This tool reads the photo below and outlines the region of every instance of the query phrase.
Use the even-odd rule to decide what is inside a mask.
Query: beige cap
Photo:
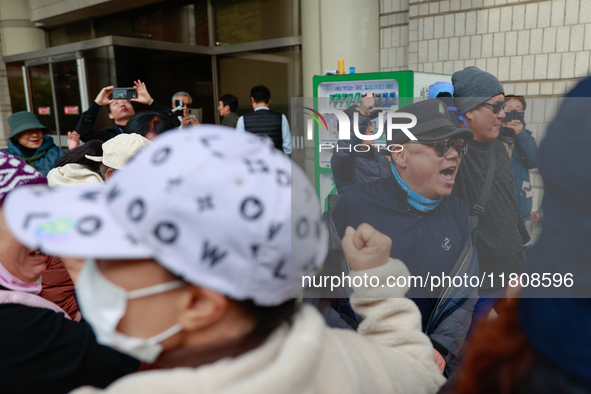
[[[101,176],[95,172],[90,170],[81,164],[74,163],[70,163],[60,167],[54,168],[47,174],[48,184],[50,187],[75,185],[90,184],[99,184],[103,183]]]
[[[142,149],[150,143],[151,141],[140,135],[135,133],[131,134],[122,133],[102,144],[103,153],[102,157],[86,155],[87,159],[102,163],[107,166],[114,169],[119,170],[133,157]]]

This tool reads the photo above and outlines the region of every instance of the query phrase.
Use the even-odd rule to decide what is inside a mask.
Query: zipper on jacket
[[[420,215],[419,214],[418,219],[413,232],[413,238],[412,242],[413,244],[417,243],[420,244],[421,242],[420,235],[421,230],[420,228],[420,224],[422,220],[425,215]],[[410,210],[410,209],[407,208],[408,211],[412,213]]]
[[[445,291],[440,298],[438,298],[437,302],[434,307],[428,322],[427,326],[426,335],[429,335],[429,332],[435,315],[442,302],[451,288],[451,282],[450,285]],[[468,256],[470,254],[470,250],[468,250],[459,268],[456,273],[456,274],[463,271],[462,270],[464,266]],[[472,242],[470,238],[468,241],[468,245]]]

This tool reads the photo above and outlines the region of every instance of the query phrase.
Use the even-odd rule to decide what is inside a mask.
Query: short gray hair
[[[105,165],[106,164],[101,163],[99,168],[100,174],[103,180],[106,180],[105,177],[106,174],[109,169],[111,169],[115,171],[114,169],[110,167]]]
[[[180,92],[175,93],[172,98],[172,102],[173,102],[179,97],[184,96],[189,97],[189,98],[192,103],[192,98],[190,94],[186,92],[182,91],[178,91]]]

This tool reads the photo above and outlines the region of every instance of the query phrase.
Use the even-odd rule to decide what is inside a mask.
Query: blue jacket
[[[337,231],[342,238],[346,226],[356,227],[363,223],[368,223],[392,239],[391,257],[401,259],[407,266],[412,275],[420,275],[425,279],[428,274],[441,277],[443,272],[449,276],[478,275],[478,265],[469,222],[468,208],[455,196],[445,197],[435,210],[425,213],[419,212],[408,204],[406,194],[393,176],[372,183],[350,186],[337,203],[334,212],[334,220]],[[429,336],[434,346],[444,357],[451,368],[450,361],[460,353],[472,316],[473,309],[477,299],[477,289],[470,286],[450,287],[436,287],[432,293],[429,286],[423,287],[412,287],[406,296],[414,300],[421,311],[423,331]],[[453,372],[446,368],[448,374]]]
[[[548,360],[558,368],[558,373],[553,375],[570,384],[563,392],[576,392],[573,382],[584,380],[588,393],[591,382],[591,359],[587,350],[591,348],[591,267],[589,253],[589,245],[591,238],[591,205],[588,200],[591,193],[591,156],[588,151],[591,141],[591,114],[589,110],[591,101],[591,78],[585,78],[562,100],[555,118],[548,127],[546,135],[541,142],[539,152],[539,170],[544,182],[544,197],[542,203],[544,218],[543,230],[527,261],[527,272],[531,275],[535,273],[549,273],[565,276],[570,274],[574,280],[571,286],[524,287],[522,294],[526,297],[519,300],[520,322],[529,342],[539,355]],[[560,392],[559,387],[546,392]]]
[[[390,168],[390,164],[385,155],[377,154],[373,148],[366,152],[355,152],[354,146],[362,143],[362,140],[355,136],[353,129],[353,122],[351,119],[350,139],[346,140],[339,140],[333,154],[331,161],[331,166],[338,193],[343,193],[348,186],[361,183],[369,183],[384,178],[393,176]],[[371,118],[359,114],[359,129],[361,133],[365,133]]]
[[[515,187],[516,196],[524,221],[531,220],[531,214],[533,202],[531,197],[526,197],[526,190],[523,189],[523,182],[525,181],[531,184],[528,170],[537,168],[537,162],[538,148],[530,130],[525,129],[515,136],[514,148],[512,153],[511,160],[512,169],[514,173]]]
[[[40,154],[46,152],[45,156],[33,162],[28,162],[29,157],[24,155],[16,144],[11,140],[9,140],[8,147],[5,151],[14,155],[26,161],[44,175],[47,175],[57,161],[64,153],[63,151],[54,144],[52,137],[45,135],[43,137],[43,143],[40,148],[36,150],[32,157]]]

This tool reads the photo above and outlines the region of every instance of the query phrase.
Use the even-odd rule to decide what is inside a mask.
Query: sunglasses
[[[432,142],[408,141],[414,143],[418,143],[433,146],[436,153],[439,157],[445,157],[449,152],[452,147],[456,150],[461,157],[465,156],[468,150],[469,142],[468,142],[461,138],[452,139],[450,138],[446,138],[441,140]]]
[[[191,103],[184,103],[183,100],[178,99],[176,100],[175,101],[175,106],[184,106],[185,108],[190,109],[191,107]]]
[[[503,110],[505,109],[507,103],[504,101],[501,101],[494,103],[485,102],[482,104],[488,106],[492,109],[493,113],[493,114],[497,114]]]

